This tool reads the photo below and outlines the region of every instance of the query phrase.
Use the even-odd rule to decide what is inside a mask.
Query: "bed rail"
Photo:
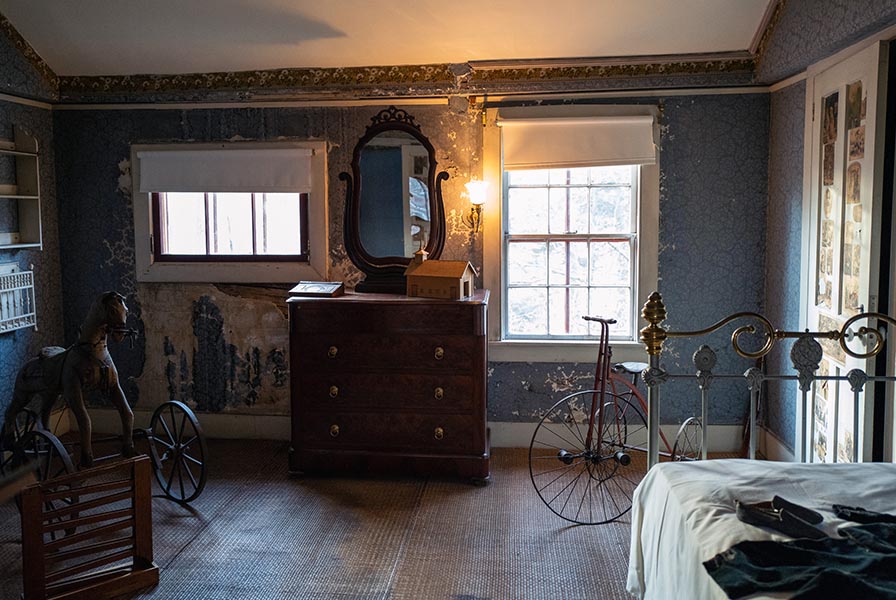
[[[801,435],[797,442],[796,459],[804,463],[807,456],[814,457],[811,447],[815,434],[815,420],[811,417],[815,399],[810,403],[809,393],[814,383],[820,381],[847,381],[853,394],[853,432],[857,439],[859,430],[860,400],[868,383],[883,381],[896,381],[896,377],[870,375],[857,367],[842,375],[824,375],[818,373],[825,352],[818,340],[834,341],[846,355],[858,359],[869,359],[879,354],[884,349],[885,335],[879,328],[886,324],[896,326],[896,319],[878,312],[863,312],[850,317],[839,330],[823,331],[786,331],[778,329],[764,316],[753,312],[734,313],[704,329],[693,331],[672,331],[661,326],[667,314],[661,295],[655,291],[642,308],[642,316],[649,324],[639,332],[649,357],[649,365],[642,375],[647,387],[648,419],[648,468],[657,463],[659,456],[660,406],[661,386],[671,379],[693,379],[700,389],[703,430],[702,451],[706,459],[707,445],[709,394],[714,379],[740,379],[745,381],[750,394],[749,427],[749,458],[756,458],[756,411],[763,383],[769,381],[794,381],[798,384],[802,412]],[[665,369],[660,362],[665,342],[675,338],[701,338],[737,322],[750,322],[734,329],[730,338],[731,347],[738,356],[747,359],[759,359],[768,355],[778,342],[785,339],[796,339],[789,355],[794,372],[770,374],[753,366],[742,373],[718,373],[714,371],[717,360],[716,351],[704,344],[693,355],[693,373],[673,373]],[[852,461],[858,462],[860,444],[854,440]],[[761,341],[754,350],[746,341],[750,336]],[[836,441],[838,423],[835,417],[833,426]]]

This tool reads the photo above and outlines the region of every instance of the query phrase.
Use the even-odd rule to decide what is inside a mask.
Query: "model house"
[[[294,471],[307,464],[341,473],[349,456],[449,454],[460,462],[502,448],[527,448],[539,420],[558,399],[593,383],[599,327],[583,315],[607,317],[614,361],[648,362],[641,339],[642,309],[653,291],[662,293],[669,331],[697,331],[737,312],[757,313],[781,331],[838,330],[854,315],[871,310],[896,315],[893,224],[896,58],[896,4],[890,0],[757,0],[505,3],[232,2],[116,3],[0,0],[0,410],[10,404],[18,370],[44,346],[71,346],[94,299],[113,290],[125,296],[135,344],[110,344],[124,394],[142,425],[163,402],[176,399],[194,410],[208,438],[302,445],[309,463],[289,462],[285,452],[257,463]],[[882,388],[855,414],[838,407],[852,395],[847,385],[813,390],[814,410],[800,404],[796,382],[773,382],[764,387],[756,442],[765,457],[793,461],[809,448],[823,461],[860,449],[863,460],[894,459],[892,392]],[[710,451],[739,454],[750,409],[749,391],[723,386],[709,411]],[[660,423],[671,436],[700,408],[699,391],[683,397],[667,392]],[[433,316],[414,308],[370,300],[379,293],[455,299],[462,310]],[[285,300],[298,281],[345,283],[345,297]],[[824,340],[823,373],[844,374],[860,364],[834,340]],[[88,399],[95,432],[118,432],[120,415],[99,397]],[[453,377],[451,386],[427,380],[425,398],[411,395],[414,382],[441,370]],[[338,362],[364,376],[350,384],[323,377]],[[675,346],[664,361],[687,366],[697,348]],[[743,373],[755,360],[722,358],[717,369]],[[313,390],[322,400],[297,412],[296,396]],[[767,358],[762,368],[788,367],[788,339],[779,358]],[[462,354],[427,338],[465,339]],[[459,386],[468,412],[446,409]],[[56,411],[60,432],[77,429],[75,420]],[[471,198],[470,181],[488,182],[484,197]],[[456,473],[486,480],[488,474],[463,466]],[[361,587],[340,597],[381,597]],[[336,461],[327,453],[342,442],[350,446]],[[414,265],[414,252],[423,247],[431,259]],[[473,425],[475,440],[455,437]],[[730,331],[711,344],[727,345]]]

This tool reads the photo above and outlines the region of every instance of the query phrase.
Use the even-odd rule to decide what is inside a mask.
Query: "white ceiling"
[[[759,26],[770,0],[233,0],[0,0],[1,12],[58,75],[166,74],[284,68],[459,63],[475,60],[635,56],[746,50]]]

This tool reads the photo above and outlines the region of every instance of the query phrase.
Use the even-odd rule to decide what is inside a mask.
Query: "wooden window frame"
[[[161,223],[161,200],[163,193],[151,192],[153,234],[152,245],[152,250],[154,261],[159,262],[176,262],[223,263],[290,262],[310,262],[309,219],[308,209],[309,199],[309,193],[303,192],[299,193],[300,235],[302,246],[300,254],[210,254],[210,234],[208,223],[209,191],[204,193],[206,216],[206,254],[178,254],[162,253],[164,230]],[[252,241],[253,249],[257,249],[256,240],[256,224],[255,196],[266,192],[254,192],[250,194],[252,199]]]

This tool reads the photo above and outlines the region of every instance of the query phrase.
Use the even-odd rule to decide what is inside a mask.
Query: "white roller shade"
[[[524,118],[502,118],[499,113],[498,124],[501,128],[504,169],[570,168],[586,166],[637,164],[651,164],[656,162],[656,147],[654,141],[654,117],[649,115],[623,116]]]
[[[274,149],[223,149],[152,151],[145,150],[136,152],[139,162],[139,191],[144,192],[309,192],[311,188],[311,150],[303,148],[278,148]]]

